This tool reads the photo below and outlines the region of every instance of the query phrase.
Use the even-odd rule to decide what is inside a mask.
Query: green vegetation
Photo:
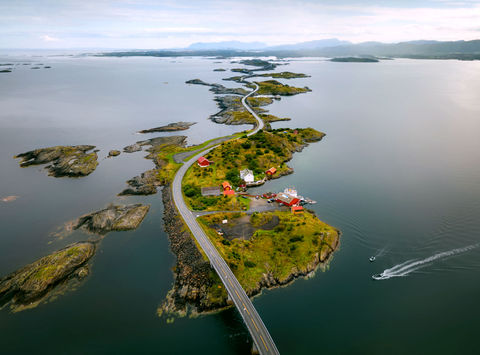
[[[243,111],[232,111],[228,112],[228,114],[230,118],[230,124],[237,124],[235,123],[244,124],[256,124],[256,120],[251,113],[245,110]]]
[[[273,99],[269,97],[248,97],[246,101],[247,101],[248,105],[252,107],[258,107],[265,106],[269,105],[273,103]]]
[[[310,76],[302,73],[283,72],[279,72],[281,73],[268,73],[260,75],[258,75],[264,77],[281,78],[286,79],[301,78],[305,78]]]
[[[288,121],[292,119],[290,118],[282,118],[269,114],[260,114],[261,119],[266,123],[281,121]]]
[[[261,82],[256,82],[260,87],[258,91],[257,90],[257,95],[276,95],[289,96],[307,92],[312,91],[308,87],[300,88],[295,87],[283,84],[275,80],[268,80]]]
[[[233,196],[202,196],[200,187],[196,185],[184,184],[182,187],[185,199],[188,205],[194,210],[214,211],[221,210],[233,211],[248,210],[249,206],[249,202],[239,195]]]
[[[261,130],[254,135],[225,142],[207,154],[206,158],[215,163],[204,169],[195,164],[188,170],[183,180],[185,197],[186,202],[194,209],[221,210],[239,210],[238,205],[232,202],[225,202],[232,198],[216,197],[203,197],[200,193],[200,187],[218,186],[224,181],[229,181],[234,188],[240,183],[239,171],[246,168],[253,170],[256,180],[264,178],[266,170],[272,167],[276,167],[278,177],[291,171],[286,162],[291,159],[293,153],[302,147],[307,143],[320,140],[324,134],[311,128],[304,129],[278,129],[268,132]]]
[[[281,212],[277,211],[251,215],[251,224],[261,224],[270,219],[275,215],[279,217],[279,223],[273,230],[257,230],[249,240],[239,239],[228,240],[208,226],[226,219],[235,223],[235,219],[245,214],[234,214],[222,213],[203,216],[199,218],[200,223],[215,246],[230,267],[242,286],[248,294],[255,294],[263,284],[265,274],[271,276],[277,285],[285,283],[293,279],[292,275],[299,274],[305,275],[314,270],[319,263],[326,261],[328,257],[337,247],[340,233],[334,228],[320,221],[313,213],[306,211],[302,214],[294,215],[289,212]]]

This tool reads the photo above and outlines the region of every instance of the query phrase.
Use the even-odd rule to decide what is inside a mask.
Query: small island
[[[16,155],[14,158],[21,158],[20,166],[25,167],[42,164],[53,163],[46,167],[50,176],[59,177],[80,177],[89,175],[95,170],[98,165],[98,158],[96,150],[88,154],[88,151],[93,150],[96,146],[88,145],[80,145],[76,146],[57,146],[37,149]]]
[[[374,63],[379,62],[379,60],[375,58],[369,57],[336,57],[338,58],[333,58],[329,60],[332,62],[345,62],[364,63]]]
[[[101,235],[104,235],[112,231],[123,231],[136,229],[142,222],[149,210],[150,206],[139,204],[134,204],[130,205],[111,205],[104,209],[90,213],[80,217],[74,224],[73,229],[82,229],[89,232]]]
[[[196,123],[197,122],[175,122],[177,123],[172,123],[162,126],[154,128],[139,131],[139,133],[145,133],[164,132],[170,132],[175,131],[186,130]]]
[[[260,75],[259,76],[263,77],[280,78],[285,79],[304,78],[310,77],[311,76],[301,73],[294,73],[286,71],[287,72],[273,73],[268,73]]]
[[[308,87],[300,88],[287,85],[281,83],[275,80],[266,80],[268,81],[256,82],[256,84],[260,87],[256,94],[257,95],[271,95],[290,96],[298,94],[305,93],[311,91]]]
[[[89,274],[89,268],[87,263],[95,253],[95,243],[91,242],[79,242],[62,249],[40,259],[14,272],[0,280],[0,309],[9,304],[11,311],[16,312],[35,307],[42,302],[47,300],[50,296],[60,289],[65,289],[67,281],[80,280]]]

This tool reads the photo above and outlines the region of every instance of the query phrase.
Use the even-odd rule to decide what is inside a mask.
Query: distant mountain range
[[[299,43],[273,46],[268,46],[264,43],[260,42],[245,42],[235,41],[213,42],[209,42],[205,43],[201,42],[192,44],[185,49],[190,50],[308,50],[344,45],[350,45],[351,42],[339,40],[335,38],[330,39],[325,39]]]
[[[208,43],[199,42],[191,44],[190,46],[185,49],[189,50],[250,50],[263,49],[267,47],[266,43],[258,42],[251,42],[229,41],[224,41],[222,42],[206,42]]]
[[[170,50],[159,50],[116,52],[103,54],[110,56],[190,56],[194,55],[205,56],[266,56],[289,57],[335,57],[358,56],[393,57],[436,59],[480,60],[480,40],[462,41],[428,41],[423,40],[395,43],[367,42],[357,44],[332,38],[286,45],[268,46],[260,42],[241,42],[237,41],[206,43],[195,43],[184,49]]]

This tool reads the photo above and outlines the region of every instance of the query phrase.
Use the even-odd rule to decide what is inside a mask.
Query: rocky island
[[[139,204],[133,204],[131,205],[111,205],[104,209],[81,216],[76,222],[73,229],[82,229],[89,232],[101,235],[104,235],[111,231],[123,231],[136,229],[142,222],[149,210],[150,206]]]
[[[51,293],[65,285],[66,282],[75,279],[81,279],[88,275],[89,271],[87,263],[95,252],[95,244],[91,242],[79,242],[71,245],[42,258],[16,271],[0,280],[0,309],[9,304],[11,310],[15,312],[34,307],[43,301],[46,301]]]
[[[20,167],[27,167],[33,165],[52,163],[46,167],[50,176],[59,177],[80,177],[89,175],[95,170],[98,164],[98,158],[96,150],[88,154],[88,151],[93,150],[96,146],[86,145],[80,145],[76,146],[59,146],[37,149],[19,154],[13,158],[20,158]]]
[[[143,130],[139,131],[139,133],[145,133],[164,132],[170,132],[175,131],[186,130],[190,128],[191,126],[195,124],[195,122],[177,122],[175,123],[171,123],[167,125],[159,127]]]
[[[332,62],[345,62],[364,63],[374,63],[379,62],[379,60],[375,58],[369,57],[336,57],[338,58],[333,58],[329,60]]]

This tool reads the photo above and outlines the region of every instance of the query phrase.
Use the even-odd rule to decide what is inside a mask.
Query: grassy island
[[[225,180],[229,181],[234,188],[240,183],[239,171],[246,168],[252,170],[257,181],[265,178],[265,171],[274,166],[277,170],[276,176],[281,176],[292,172],[291,168],[285,163],[291,159],[293,153],[300,150],[310,142],[319,141],[325,134],[310,128],[304,129],[277,129],[270,132],[262,130],[251,136],[225,142],[207,154],[206,158],[215,163],[204,169],[195,164],[187,171],[183,181],[183,188],[186,202],[195,210],[239,210],[238,202],[231,201],[237,197],[207,196],[201,196],[201,187],[218,186]]]
[[[311,76],[302,73],[282,72],[279,73],[268,73],[260,75],[258,75],[263,77],[280,78],[287,79],[300,78],[306,78]]]
[[[294,215],[289,212],[275,212],[255,213],[250,216],[243,213],[223,213],[208,215],[198,218],[201,224],[210,239],[229,266],[249,296],[255,294],[264,286],[270,287],[285,284],[291,281],[296,277],[310,273],[320,264],[326,261],[331,253],[337,248],[339,240],[339,231],[319,220],[312,212],[306,211],[302,214]],[[227,224],[235,227],[248,225],[253,233],[244,234],[243,238],[218,233],[217,225],[223,225],[221,220],[228,220]],[[212,287],[211,292],[220,293]]]
[[[257,91],[257,95],[274,95],[289,96],[307,92],[312,91],[308,87],[300,88],[287,85],[281,83],[275,80],[266,80],[268,81],[256,82],[259,86],[259,90]]]

